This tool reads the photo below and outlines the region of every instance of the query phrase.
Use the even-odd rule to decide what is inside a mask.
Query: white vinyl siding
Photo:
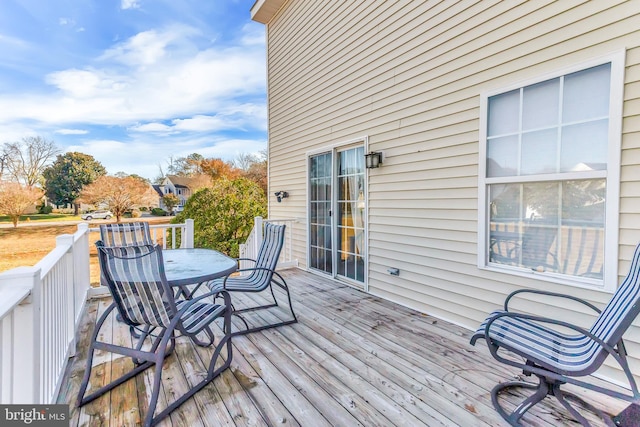
[[[306,269],[307,226],[306,221],[307,153],[335,143],[369,135],[369,150],[384,152],[384,165],[368,172],[368,266],[369,292],[474,329],[489,311],[497,308],[508,292],[523,287],[572,293],[601,306],[609,300],[610,293],[478,269],[478,173],[480,114],[480,95],[552,73],[626,48],[620,182],[618,272],[625,275],[635,246],[640,239],[640,3],[627,1],[538,1],[426,2],[421,0],[349,2],[289,0],[268,23],[269,151],[269,217],[299,218],[294,227],[294,255]],[[627,344],[635,373],[640,370],[640,331],[637,320]],[[589,323],[593,318],[582,309],[571,307],[565,319]],[[519,307],[542,313],[544,304],[533,297]],[[273,191],[288,191],[290,197],[276,204]],[[400,276],[389,276],[389,267],[399,268]],[[550,310],[561,313],[560,306]]]

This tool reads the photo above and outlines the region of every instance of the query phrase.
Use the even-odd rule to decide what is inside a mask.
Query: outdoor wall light
[[[365,165],[367,169],[376,168],[378,168],[382,162],[382,153],[380,152],[369,152],[371,153],[365,155]]]
[[[288,192],[284,191],[279,191],[274,193],[277,199],[278,204],[279,203],[283,200],[282,199],[289,197]]]

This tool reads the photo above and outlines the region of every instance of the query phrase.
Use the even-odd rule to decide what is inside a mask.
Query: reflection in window
[[[488,262],[541,272],[597,279],[603,279],[605,214],[607,181],[606,176],[609,140],[609,116],[611,64],[608,63],[487,98],[486,161],[488,228],[487,236]]]

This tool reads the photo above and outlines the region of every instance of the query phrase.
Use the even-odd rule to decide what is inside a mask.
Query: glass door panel
[[[309,222],[310,226],[309,251],[310,267],[333,275],[332,236],[331,209],[332,199],[332,156],[330,152],[310,157],[309,162],[309,187],[310,191],[309,204]]]
[[[364,147],[359,147],[337,152],[338,169],[337,186],[338,191],[337,200],[338,214],[337,221],[337,274],[364,283],[365,231],[365,201],[364,194],[365,190],[364,159]]]

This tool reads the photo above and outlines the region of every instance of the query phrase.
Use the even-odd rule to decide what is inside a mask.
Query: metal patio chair
[[[148,408],[143,425],[148,426],[156,424],[215,378],[230,365],[232,358],[231,333],[231,305],[228,293],[220,292],[225,304],[215,304],[201,301],[212,294],[203,295],[189,300],[176,301],[164,274],[161,246],[146,245],[122,247],[107,247],[97,241],[99,261],[107,285],[113,298],[113,302],[98,319],[92,336],[87,359],[87,365],[77,399],[78,407],[83,406],[151,367],[155,366],[153,386]],[[154,417],[161,384],[163,362],[172,352],[175,346],[176,332],[181,335],[194,336],[219,318],[223,318],[223,335],[215,348],[204,379]],[[134,369],[85,396],[91,373],[95,350],[105,351],[131,357],[134,363]],[[145,327],[151,344],[148,349],[143,345],[146,340],[138,339],[135,346],[127,347],[97,340],[101,329],[108,317],[116,309],[126,324]],[[226,361],[216,370],[215,364],[226,346]]]
[[[99,226],[100,232],[100,239],[104,246],[108,247],[119,246],[128,246],[151,245],[155,244],[151,237],[149,225],[147,222],[130,222],[128,223],[120,223],[102,224]],[[134,326],[130,326],[130,332],[136,338],[140,338],[141,335]],[[101,272],[101,286],[107,286],[103,277]],[[118,315],[116,319],[122,323],[122,318]]]
[[[613,426],[623,418],[640,420],[640,391],[628,364],[626,351],[622,336],[640,312],[640,245],[637,245],[629,273],[609,302],[602,311],[587,301],[568,295],[535,290],[519,290],[512,293],[505,300],[504,309],[493,312],[481,325],[471,339],[472,346],[479,339],[484,338],[492,355],[497,361],[522,369],[524,374],[537,376],[540,382],[536,385],[528,382],[516,381],[501,383],[494,387],[491,393],[493,405],[503,418],[513,426],[518,426],[523,415],[548,395],[553,395],[582,425],[589,426],[588,421],[567,401],[568,397],[598,415],[608,425]],[[524,314],[509,311],[509,303],[512,298],[523,293],[533,293],[577,301],[600,314],[589,330],[570,323],[551,318]],[[630,402],[630,406],[613,420],[608,416],[574,394],[560,389],[564,383],[573,384]],[[627,394],[596,385],[579,378],[587,376],[597,371],[608,356],[612,356],[622,369],[629,383],[631,393]],[[500,404],[499,393],[517,387],[536,390],[509,414]],[[499,349],[525,358],[523,362],[499,354]]]
[[[242,274],[238,276],[234,274],[229,276],[211,281],[206,283],[212,293],[225,291],[230,292],[255,293],[269,290],[273,301],[267,304],[238,309],[234,307],[233,314],[239,318],[244,324],[246,329],[232,333],[235,335],[241,335],[270,328],[296,323],[297,319],[292,305],[290,292],[287,284],[283,277],[275,269],[284,243],[285,225],[266,223],[264,227],[264,239],[260,247],[256,260],[243,258],[238,259],[238,261],[245,260],[254,261],[254,267],[236,270]],[[286,292],[291,319],[271,323],[251,328],[242,316],[243,313],[267,309],[280,306],[273,290],[274,284]]]

